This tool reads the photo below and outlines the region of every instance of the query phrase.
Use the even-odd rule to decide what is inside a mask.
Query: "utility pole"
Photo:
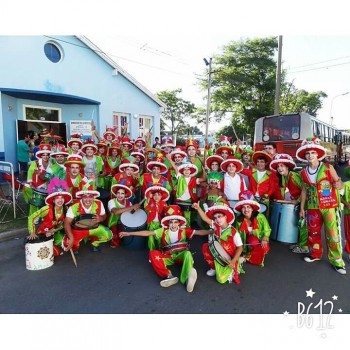
[[[274,115],[278,115],[280,112],[280,96],[281,76],[281,71],[282,51],[282,36],[278,36],[278,57],[276,73],[276,83],[275,96],[275,100]]]
[[[208,140],[208,133],[209,121],[210,109],[211,89],[211,76],[212,58],[209,59],[209,61],[205,58],[203,59],[208,69],[208,87],[207,100],[206,117],[206,121],[205,140],[205,145]],[[205,146],[204,151],[204,162],[205,162],[207,154],[207,150]]]

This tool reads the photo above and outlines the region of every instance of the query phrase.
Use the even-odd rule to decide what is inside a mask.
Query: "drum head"
[[[230,255],[228,254],[218,241],[214,241],[213,244],[216,250],[224,260],[227,260],[229,262],[231,259]]]
[[[99,224],[95,221],[92,220],[93,214],[84,214],[79,216],[74,220],[73,227],[76,229],[92,229],[97,228]]]
[[[147,219],[147,215],[145,211],[141,209],[138,209],[133,213],[129,211],[122,213],[120,219],[123,226],[130,228],[138,228],[146,223]]]

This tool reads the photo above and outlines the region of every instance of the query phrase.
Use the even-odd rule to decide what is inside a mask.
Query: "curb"
[[[28,229],[26,228],[23,228],[19,229],[11,230],[9,231],[0,233],[0,242],[1,242],[16,238],[25,237],[25,235],[28,235]]]

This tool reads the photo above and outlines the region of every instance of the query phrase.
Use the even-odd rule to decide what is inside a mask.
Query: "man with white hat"
[[[336,172],[333,166],[322,162],[326,155],[326,150],[321,144],[319,139],[315,137],[309,137],[303,141],[302,146],[297,149],[296,156],[300,161],[307,163],[306,167],[301,172],[303,184],[301,195],[300,212],[300,217],[307,219],[308,233],[308,244],[311,254],[303,259],[308,263],[320,260],[323,254],[322,241],[322,227],[324,224],[324,228],[326,239],[328,260],[339,274],[346,275],[345,264],[342,257],[342,252],[341,235],[339,230],[340,224],[340,198],[339,191],[344,187],[341,179]]]

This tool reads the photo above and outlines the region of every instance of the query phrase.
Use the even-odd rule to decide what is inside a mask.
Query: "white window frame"
[[[113,125],[114,131],[117,136],[128,136],[126,135],[122,135],[122,128],[125,127],[125,123],[128,123],[126,124],[130,125],[130,115],[129,113],[117,112],[113,112]],[[129,133],[130,133],[130,129],[128,128],[126,132]]]
[[[24,104],[23,107],[23,114],[24,120],[32,122],[37,122],[46,123],[44,122],[53,123],[61,123],[62,117],[62,109],[57,107],[46,106],[30,105]],[[47,109],[54,110],[58,111],[58,120],[56,121],[48,121],[44,119],[37,120],[27,119],[26,110],[26,108],[39,109]]]
[[[153,126],[153,117],[144,115],[139,115],[139,122],[138,120],[139,126],[139,135],[136,136],[144,137],[149,133]]]

